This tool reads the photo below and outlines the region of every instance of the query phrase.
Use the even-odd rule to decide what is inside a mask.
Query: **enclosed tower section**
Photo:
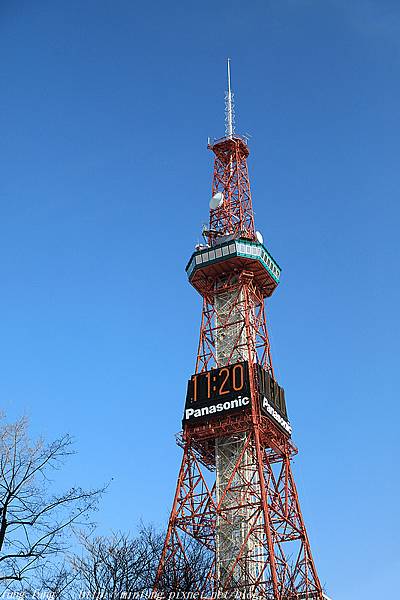
[[[274,377],[264,304],[279,284],[281,269],[264,244],[262,236],[255,230],[247,162],[249,151],[246,139],[234,133],[232,95],[229,77],[226,104],[227,125],[225,137],[208,144],[215,157],[209,225],[204,231],[206,243],[196,248],[186,268],[189,281],[203,299],[200,335],[195,371],[189,380],[179,443],[183,449],[183,457],[163,551],[154,590],[165,592],[196,592],[198,599],[222,594],[226,597],[256,597],[274,600],[324,599],[312,556],[291,468],[291,459],[297,451],[291,439],[292,428],[288,417],[284,391]]]

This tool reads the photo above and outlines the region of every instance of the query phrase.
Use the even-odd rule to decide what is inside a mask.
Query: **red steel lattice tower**
[[[209,227],[203,232],[207,243],[197,247],[186,268],[190,282],[203,298],[202,318],[195,372],[189,380],[183,422],[183,430],[177,440],[184,452],[163,551],[153,591],[174,592],[195,592],[196,598],[233,597],[277,600],[324,599],[324,595],[313,560],[291,467],[291,459],[297,451],[291,439],[291,426],[288,419],[284,391],[274,379],[264,304],[279,284],[280,268],[264,245],[262,236],[255,230],[247,162],[249,152],[247,140],[234,132],[232,95],[228,60],[228,91],[226,95],[226,137],[208,144],[215,156]]]

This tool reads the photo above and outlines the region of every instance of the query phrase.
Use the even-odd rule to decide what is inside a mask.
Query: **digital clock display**
[[[243,410],[250,406],[250,391],[248,369],[248,362],[240,362],[235,364],[221,367],[193,375],[188,383],[184,419],[184,421],[193,420],[198,421],[234,411]]]

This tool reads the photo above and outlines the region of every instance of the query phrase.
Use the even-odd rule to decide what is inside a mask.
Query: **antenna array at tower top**
[[[228,57],[227,62],[227,69],[228,89],[225,95],[225,136],[231,139],[235,131],[235,124],[234,103],[233,98],[234,94],[231,90],[230,63],[230,60]]]

